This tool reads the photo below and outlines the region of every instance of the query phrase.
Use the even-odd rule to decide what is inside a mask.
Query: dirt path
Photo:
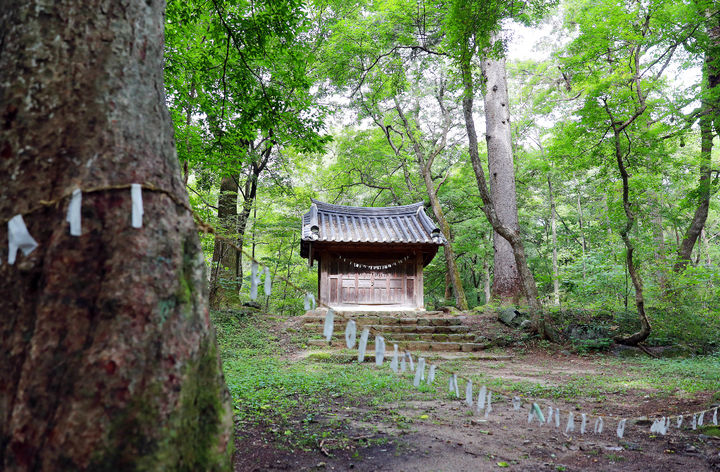
[[[514,411],[509,398],[497,399],[488,418],[470,411],[461,401],[442,399],[427,401],[414,401],[370,407],[339,404],[331,408],[326,419],[346,424],[343,436],[346,441],[340,448],[331,434],[309,451],[287,450],[261,428],[238,433],[235,471],[293,470],[422,471],[479,471],[502,470],[525,471],[720,471],[720,440],[686,429],[674,429],[666,436],[650,435],[649,424],[628,424],[624,439],[618,439],[615,433],[616,422],[608,420],[602,434],[593,434],[591,422],[585,435],[579,433],[579,404],[586,413],[599,414],[626,413],[635,416],[658,411],[692,411],[707,403],[707,397],[658,399],[637,389],[614,394],[610,391],[607,399],[578,398],[569,403],[553,401],[553,405],[565,411],[576,411],[576,433],[564,434],[565,416],[560,430],[550,426],[527,422],[527,405],[520,411]],[[611,375],[621,367],[610,367],[596,359],[569,355],[551,355],[540,350],[504,361],[464,361],[464,368],[490,374],[494,377],[558,386],[574,374]]]

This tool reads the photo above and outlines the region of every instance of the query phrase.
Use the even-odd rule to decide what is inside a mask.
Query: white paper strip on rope
[[[405,373],[407,370],[406,356],[403,354],[401,358],[400,367],[400,373]]]
[[[358,351],[358,362],[360,363],[364,362],[365,355],[366,351],[369,334],[369,328],[364,328],[361,334],[361,336]]]
[[[547,411],[548,412],[547,417],[547,422],[549,425],[552,421],[553,417],[553,408],[554,407],[550,406]]]
[[[304,297],[304,309],[305,311],[309,311],[310,309],[310,294],[308,293],[306,293]]]
[[[375,341],[375,360],[376,366],[382,366],[384,361],[385,351],[385,342],[383,336],[376,336]]]
[[[669,425],[669,418],[662,417],[662,418],[654,420],[649,432],[653,433],[657,433],[662,435],[666,435]]]
[[[15,263],[17,252],[20,249],[26,257],[28,255],[39,245],[31,236],[23,220],[22,215],[18,214],[8,221],[8,246],[9,250],[8,255],[8,262],[11,266]]]
[[[700,412],[697,423],[699,428],[700,427],[703,426],[704,422],[704,418],[705,412],[703,411],[704,412]]]
[[[574,415],[571,411],[568,415],[568,418],[566,426],[565,431],[566,434],[572,432],[574,432],[575,427],[574,422]]]
[[[713,417],[713,424],[717,426],[718,424],[718,408],[717,406],[714,410]]]
[[[66,219],[70,227],[70,235],[75,236],[81,236],[82,232],[81,227],[81,217],[82,195],[82,191],[79,189],[74,189],[68,207]]]
[[[334,328],[334,317],[335,313],[332,309],[328,309],[326,314],[323,331],[323,335],[328,343],[330,342],[333,334]]]
[[[454,392],[457,399],[458,398],[460,397],[459,392],[459,387],[456,373],[453,373],[452,376],[454,388]]]
[[[516,396],[514,396],[512,400],[512,405],[514,410],[520,410],[522,403],[520,397]]]
[[[618,437],[618,438],[622,439],[624,434],[626,422],[628,420],[624,419],[623,419],[618,422],[616,433]]]
[[[265,296],[269,296],[271,295],[272,283],[272,279],[270,271],[268,267],[265,267],[264,274],[264,292]]]
[[[581,415],[581,419],[580,434],[583,435],[585,434],[587,423],[587,417],[585,413],[582,413]]]
[[[697,429],[697,414],[693,414],[691,426],[693,431]]]
[[[601,434],[603,430],[604,422],[602,417],[598,417],[595,422],[594,427],[594,433],[599,434]]]
[[[398,345],[394,343],[394,350],[393,355],[390,366],[391,370],[395,373],[398,373],[399,368],[398,353]]]
[[[487,389],[485,385],[483,385],[480,389],[477,399],[476,408],[476,410],[478,413],[482,411],[485,407],[487,393]]]
[[[419,387],[422,380],[424,376],[425,362],[425,358],[420,357],[418,360],[418,363],[414,378],[413,384],[415,387]]]
[[[487,393],[486,403],[485,414],[485,418],[487,418],[488,417],[490,412],[492,412],[492,392],[488,390]]]
[[[143,210],[142,190],[141,185],[134,182],[131,186],[131,197],[132,203],[131,224],[133,228],[141,228],[142,226],[144,209]]]
[[[407,358],[409,364],[409,368],[411,372],[414,372],[415,371],[415,367],[411,353],[410,353],[406,351],[405,354]]]
[[[558,429],[560,429],[561,420],[559,407],[558,409],[557,407],[555,410],[555,427]]]
[[[346,325],[345,334],[346,347],[351,350],[355,346],[356,342],[356,322],[353,320],[349,320]]]
[[[251,284],[250,289],[250,299],[254,301],[257,299],[258,291],[258,262],[253,261],[251,265],[251,271],[250,280]],[[327,322],[327,316],[326,318],[326,324]]]
[[[529,405],[528,416],[528,423],[531,423],[533,419],[534,415],[535,417],[532,405]]]
[[[681,428],[683,421],[684,418],[683,415],[678,415],[676,422],[677,420],[676,426],[678,429]]]
[[[468,407],[472,407],[473,403],[473,386],[472,381],[468,380],[466,384],[465,395],[465,402]]]
[[[434,383],[435,377],[436,365],[432,364],[429,368],[427,379],[427,383],[428,385],[432,385]]]

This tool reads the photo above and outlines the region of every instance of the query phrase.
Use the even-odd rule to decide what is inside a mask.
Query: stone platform
[[[470,327],[464,324],[465,316],[450,315],[440,311],[400,311],[394,312],[358,311],[336,313],[334,321],[334,331],[330,346],[335,347],[345,347],[344,333],[348,318],[356,322],[358,339],[363,328],[367,327],[371,328],[367,349],[368,353],[374,351],[375,334],[381,334],[385,339],[387,351],[391,352],[395,343],[400,350],[440,352],[454,351],[467,352],[479,351],[488,347],[488,342],[479,342],[478,336],[472,333]],[[312,333],[322,334],[326,311],[322,309],[309,311],[301,317],[304,328]],[[312,346],[329,346],[325,339],[312,339],[307,343]]]

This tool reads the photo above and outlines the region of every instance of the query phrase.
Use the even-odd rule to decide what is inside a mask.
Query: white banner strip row
[[[425,374],[426,358],[418,357],[417,369],[415,369],[412,353],[405,351],[400,358],[397,344],[394,344],[393,356],[390,365],[391,370],[396,373],[414,372],[413,387],[419,387],[424,380],[427,385],[433,385],[438,369],[435,364],[431,364],[426,379]],[[478,414],[484,412],[486,419],[492,411],[492,393],[485,385],[481,386],[476,401],[473,395],[473,384],[471,380],[459,377],[466,381],[464,401],[467,407],[472,409],[474,404]],[[555,429],[560,429],[561,421],[561,409],[548,405],[546,418],[539,404],[533,401],[529,405],[528,416],[528,424],[536,420],[540,424],[554,425]],[[585,435],[588,431],[589,419],[595,418],[592,433],[602,434],[605,420],[612,417],[593,416],[580,412],[579,427],[579,435]],[[677,416],[665,416],[655,419],[650,428],[650,433],[664,435],[669,432],[672,418],[676,418],[677,430],[683,423],[683,415]],[[718,426],[718,406],[713,408],[692,414],[691,427],[694,431],[704,424],[705,413],[713,412],[712,423]],[[377,366],[383,366],[385,353],[385,339],[381,334],[375,334],[375,362]],[[353,349],[356,342],[356,324],[354,320],[346,319],[345,341],[348,349]],[[332,337],[335,317],[334,310],[328,309],[326,314],[323,335],[329,343]],[[448,394],[460,400],[460,391],[457,372],[450,372],[448,379]],[[370,329],[365,326],[361,335],[358,350],[358,362],[362,364],[364,360]],[[616,432],[617,438],[623,438],[628,420],[634,421],[647,420],[646,416],[641,418],[618,418]],[[565,435],[575,432],[576,423],[575,412],[563,412],[566,416]],[[522,399],[516,395],[511,401],[513,410],[520,410],[522,406]]]

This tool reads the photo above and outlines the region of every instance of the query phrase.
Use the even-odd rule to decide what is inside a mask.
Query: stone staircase
[[[393,344],[398,344],[399,350],[441,352],[453,351],[468,352],[478,351],[488,347],[487,339],[481,339],[471,332],[471,328],[464,324],[465,316],[453,316],[440,311],[409,312],[345,312],[335,315],[333,336],[330,345],[334,347],[345,347],[344,335],[347,322],[346,319],[352,319],[356,322],[358,339],[363,328],[367,327],[371,328],[367,349],[368,353],[374,351],[375,330],[384,336],[388,352],[393,350]],[[313,335],[322,335],[326,311],[322,309],[309,311],[301,317],[303,327]],[[309,339],[309,346],[329,346],[325,339]]]

